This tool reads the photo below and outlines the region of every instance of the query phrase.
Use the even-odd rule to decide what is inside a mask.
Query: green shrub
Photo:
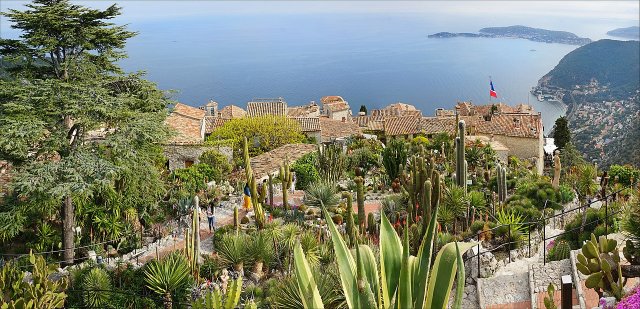
[[[209,280],[213,281],[219,276],[220,272],[224,267],[223,266],[224,264],[222,260],[219,256],[213,256],[203,255],[203,261],[200,267],[200,276]]]
[[[623,165],[625,166],[617,165],[612,165],[609,169],[608,174],[610,178],[610,183],[612,184],[616,182],[616,176],[617,178],[617,182],[626,186],[630,186],[632,177],[636,181],[640,180],[640,169],[637,169],[629,165]]]
[[[205,152],[201,155],[199,159],[201,164],[206,164],[212,167],[213,179],[216,183],[220,183],[229,175],[233,168],[227,157],[222,154],[216,150],[210,150]]]
[[[483,229],[485,222],[480,220],[476,220],[478,221],[475,221],[471,224],[470,229],[472,234],[477,234],[478,232],[479,231]]]
[[[310,163],[300,163],[296,162],[292,167],[292,168],[295,173],[296,177],[296,181],[295,185],[297,190],[306,190],[309,185],[313,183],[318,181],[320,178],[319,174],[314,164]]]

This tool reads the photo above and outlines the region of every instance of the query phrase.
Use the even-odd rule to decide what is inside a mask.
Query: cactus
[[[199,200],[198,196],[194,196],[194,206],[192,214],[192,219],[191,226],[186,230],[185,241],[185,254],[189,263],[192,273],[195,278],[199,278],[199,268],[198,263],[200,252],[200,236],[199,232],[200,228],[199,221]]]
[[[357,187],[356,191],[357,201],[358,213],[359,231],[363,232],[364,234],[365,230],[364,228],[365,222],[365,218],[364,195],[364,180],[362,177],[358,176],[359,177],[355,177],[354,181],[355,181]]]
[[[367,229],[369,233],[370,236],[376,235],[377,230],[375,221],[373,213],[369,213],[367,216]]]
[[[337,182],[345,172],[347,165],[347,158],[343,151],[342,146],[338,144],[332,144],[325,146],[321,144],[318,148],[317,164],[318,170],[322,180],[332,183]]]
[[[284,209],[287,210],[289,209],[288,195],[288,191],[291,187],[292,183],[292,175],[289,164],[287,160],[285,160],[281,166],[280,169],[280,178],[282,186],[283,202]]]
[[[559,185],[560,176],[561,170],[561,161],[559,156],[559,152],[554,153],[554,173],[553,177],[552,186],[554,189],[558,189]]]
[[[571,248],[567,241],[563,240],[559,240],[549,252],[548,256],[548,260],[551,261],[557,261],[567,259],[571,256],[570,255]]]
[[[455,140],[456,150],[456,184],[464,189],[465,195],[467,191],[467,172],[468,166],[465,157],[465,123],[463,119],[458,122],[458,135]]]
[[[506,199],[507,188],[506,181],[506,168],[502,167],[500,163],[498,163],[496,167],[497,177],[496,175],[498,200],[500,202],[504,202]]]
[[[238,211],[238,207],[236,205],[234,208],[234,227],[236,231],[236,234],[238,234],[240,225],[239,215]]]
[[[426,156],[423,148],[422,147],[418,155],[414,155],[411,159],[411,167],[409,171],[410,175],[408,176],[404,173],[404,169],[402,169],[402,173],[400,178],[403,189],[409,196],[410,203],[407,208],[408,216],[408,222],[412,223],[418,213],[421,213],[424,218],[425,213],[430,219],[431,209],[428,209],[430,204],[429,198],[426,197],[425,183],[437,174],[435,171],[435,161],[433,157],[430,158],[428,162],[426,162]]]
[[[248,142],[246,136],[244,139],[244,156],[245,166],[246,180],[251,192],[251,202],[254,208],[254,212],[255,220],[256,225],[259,230],[264,228],[265,221],[265,214],[262,208],[262,203],[264,200],[264,195],[261,189],[260,196],[258,194],[256,177],[253,174],[251,166],[250,158],[248,150]]]
[[[598,241],[592,232],[591,239],[584,244],[581,251],[577,256],[576,268],[583,274],[588,276],[585,282],[585,286],[594,290],[598,293],[599,297],[603,297],[604,291],[618,300],[622,299],[624,284],[620,263],[620,258],[617,246],[617,240],[609,239],[601,235]]]
[[[547,294],[544,298],[544,305],[546,309],[557,309],[557,307],[554,302],[555,286],[551,283],[550,282],[547,288]]]
[[[31,267],[31,282],[25,280],[25,273],[12,261],[7,262],[0,270],[0,303],[2,308],[63,308],[67,295],[64,291],[68,288],[68,279],[63,277],[55,281],[49,279],[49,276],[54,273],[58,266],[51,264],[47,265],[46,261],[41,255],[36,256],[31,251],[28,259]]]
[[[355,245],[357,241],[357,228],[355,225],[353,217],[352,200],[352,195],[347,192],[343,192],[342,195],[343,198],[346,198],[347,202],[347,210],[345,215],[346,217],[346,232],[348,236],[348,240],[351,247]]]
[[[229,290],[225,293],[223,302],[223,292],[217,287],[213,290],[206,292],[203,297],[195,300],[191,302],[191,308],[196,309],[232,309],[237,307],[240,298],[242,285],[242,276],[239,276],[238,279],[232,280]]]
[[[272,211],[274,206],[273,197],[274,197],[273,178],[273,174],[269,174],[268,177],[268,181],[269,193],[268,191],[269,197],[269,203],[270,211]]]

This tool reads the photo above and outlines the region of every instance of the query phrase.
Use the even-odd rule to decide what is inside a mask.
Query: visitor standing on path
[[[292,172],[292,180],[291,189],[291,193],[295,193],[296,176],[296,173],[294,172]]]
[[[208,224],[210,232],[212,232],[215,228],[215,206],[211,206],[211,204],[207,210],[207,216]],[[217,199],[215,199],[215,202],[217,202]]]
[[[244,188],[244,196],[243,207],[247,212],[251,207],[251,193],[248,184],[246,184]]]

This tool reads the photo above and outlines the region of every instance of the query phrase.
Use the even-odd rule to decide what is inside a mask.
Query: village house
[[[167,169],[172,170],[179,168],[187,168],[194,164],[199,163],[199,157],[205,152],[209,150],[216,149],[226,156],[230,161],[232,157],[232,148],[225,146],[213,147],[205,145],[205,136],[208,126],[210,126],[213,118],[207,118],[207,112],[206,108],[196,108],[177,102],[165,122],[175,133],[164,146],[164,153],[167,158]]]
[[[326,96],[321,98],[321,101],[323,110],[322,114],[331,119],[336,120],[350,120],[352,113],[348,102],[344,100],[341,96]]]

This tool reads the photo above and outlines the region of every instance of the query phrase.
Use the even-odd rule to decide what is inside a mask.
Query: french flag
[[[492,81],[490,81],[490,97],[494,97],[497,98],[497,93],[494,88]]]

